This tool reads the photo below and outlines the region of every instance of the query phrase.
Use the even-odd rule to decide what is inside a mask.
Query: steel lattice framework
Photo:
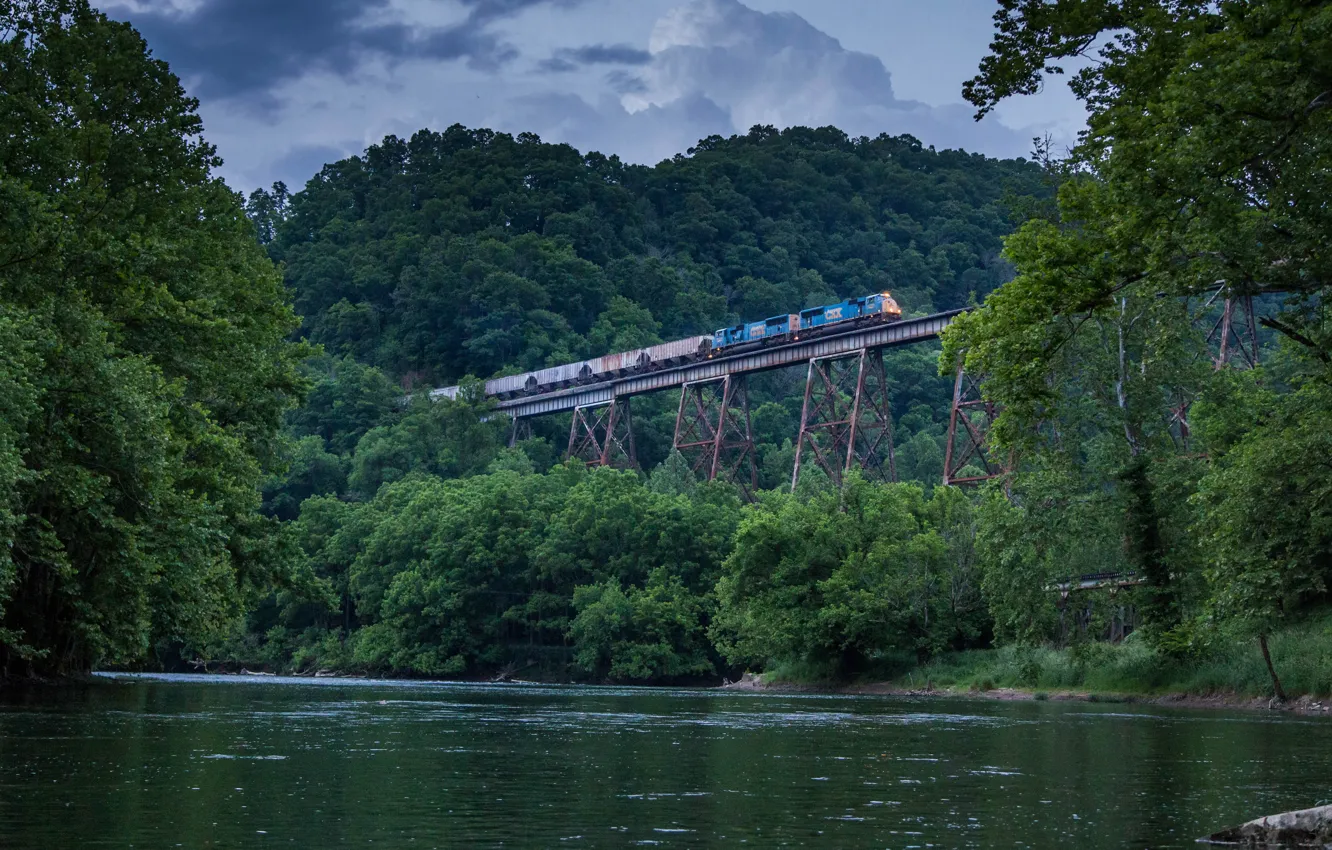
[[[798,485],[803,460],[807,454],[837,487],[841,485],[847,472],[858,466],[871,478],[896,482],[891,411],[881,349],[863,348],[847,354],[810,358],[792,479],[792,490]]]
[[[828,401],[826,383],[849,368],[856,378],[835,400],[804,411],[798,453],[811,453],[834,481],[842,482],[846,471],[858,464],[872,477],[896,480],[891,415],[881,349],[933,340],[964,310],[953,310],[895,322],[859,324],[742,349],[646,371],[629,368],[603,381],[551,385],[520,394],[494,397],[496,411],[513,419],[508,443],[512,446],[531,436],[531,417],[572,411],[568,456],[593,465],[637,467],[629,401],[634,396],[680,387],[682,393],[674,441],[675,447],[689,456],[696,473],[710,479],[728,477],[750,494],[757,489],[757,461],[749,418],[746,376],[808,363],[807,398],[813,396],[813,374],[817,372],[825,383],[817,399]],[[448,387],[433,391],[433,397],[451,397]]]
[[[959,362],[955,380],[945,452],[943,483],[947,485],[961,485],[976,484],[1006,475],[1011,471],[1012,462],[1002,463],[993,458],[988,437],[999,410],[995,404],[984,399],[980,391],[980,379],[967,373]],[[979,474],[963,474],[974,461],[983,471]]]
[[[598,383],[557,388],[511,398],[496,398],[496,410],[511,417],[529,417],[568,411],[581,407],[607,403],[614,399],[680,387],[685,384],[731,375],[754,374],[806,363],[812,358],[853,354],[864,348],[879,349],[935,340],[954,318],[966,310],[952,310],[932,315],[895,322],[853,327],[841,332],[790,340],[737,354],[723,353],[703,360],[641,373],[631,373]]]
[[[1208,328],[1206,343],[1211,353],[1213,368],[1219,370],[1226,367],[1253,369],[1261,363],[1256,313],[1252,296],[1226,296],[1222,302],[1220,312],[1214,315],[1210,312],[1223,291],[1217,290],[1203,305],[1200,314],[1193,320],[1195,324]],[[1184,451],[1189,450],[1191,433],[1188,417],[1193,398],[1183,390],[1178,390],[1172,400],[1168,426]]]
[[[590,466],[613,466],[623,468],[637,468],[637,462],[634,444],[630,398],[621,398],[608,403],[582,406],[575,408],[571,424],[568,457],[582,460]]]
[[[675,428],[673,447],[685,457],[695,475],[709,481],[721,478],[737,483],[749,500],[758,487],[757,468],[750,416],[746,377],[741,374],[683,384]]]
[[[522,417],[517,417],[512,419],[507,443],[509,448],[514,448],[521,442],[533,438],[533,431],[530,419]]]
[[[1208,343],[1217,347],[1213,365],[1218,369],[1228,365],[1235,365],[1247,368],[1256,368],[1260,361],[1256,316],[1252,296],[1226,297],[1223,304],[1220,317],[1216,320],[1207,338]]]

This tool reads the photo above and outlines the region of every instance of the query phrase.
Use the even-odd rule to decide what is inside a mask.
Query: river
[[[720,691],[185,676],[124,676],[78,688],[0,694],[0,848],[137,847],[631,847],[1193,847],[1195,837],[1252,816],[1309,806],[1332,797],[1332,721],[1281,715],[1071,703],[758,694]]]

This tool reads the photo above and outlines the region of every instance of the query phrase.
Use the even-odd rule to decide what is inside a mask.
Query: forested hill
[[[883,624],[812,639],[809,617],[830,617],[814,593],[798,617],[780,596],[718,583],[736,542],[743,506],[730,485],[699,483],[671,447],[678,395],[652,394],[635,402],[634,433],[642,474],[557,465],[569,419],[546,416],[515,450],[505,449],[506,423],[467,402],[401,404],[402,390],[594,356],[889,288],[908,312],[931,312],[980,298],[1012,275],[999,251],[1019,208],[1051,193],[1046,172],[1035,164],[930,149],[908,136],[852,140],[836,129],[755,129],[745,136],[706,139],[695,149],[649,169],[521,136],[455,127],[385,142],[325,168],[292,197],[282,186],[250,196],[247,210],[274,259],[281,262],[307,337],[329,355],[311,360],[312,393],[290,417],[291,467],[265,487],[265,513],[286,521],[301,552],[291,583],[250,609],[242,634],[202,655],[279,669],[352,669],[424,675],[490,675],[502,669],[540,669],[540,675],[658,681],[705,675],[768,657],[810,657],[847,669],[886,649],[968,647],[983,643],[989,629],[971,566],[971,509],[958,493],[939,487],[950,384],[938,374],[938,346],[915,346],[888,354],[898,474],[915,485],[856,491],[884,524],[851,525],[813,475],[798,502],[789,494],[804,377],[772,372],[749,383],[758,481],[780,527],[805,529],[778,547],[798,562],[850,565],[885,533],[934,542],[874,578],[873,613],[846,602],[846,620]],[[901,624],[908,598],[886,588],[927,562],[926,573],[951,576],[910,598],[938,610],[919,628]],[[771,527],[752,537],[733,570],[765,569]],[[824,536],[838,541],[831,549],[805,550]]]
[[[649,168],[520,135],[453,126],[442,133],[420,131],[407,141],[392,136],[360,155],[326,166],[293,197],[282,186],[252,194],[248,206],[274,258],[282,262],[308,337],[334,355],[350,355],[412,385],[542,366],[713,329],[733,320],[763,317],[875,291],[891,290],[910,314],[955,307],[988,293],[1011,274],[1000,254],[1002,237],[1012,229],[1011,199],[1049,194],[1041,168],[1025,160],[1000,161],[959,151],[936,151],[909,136],[852,139],[837,129],[755,127],[745,136],[705,138],[696,148]]]

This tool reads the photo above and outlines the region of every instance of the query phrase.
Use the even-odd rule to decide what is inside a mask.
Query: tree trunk
[[[1267,636],[1264,634],[1259,634],[1258,639],[1262,654],[1274,687],[1276,698],[1283,703],[1287,701],[1287,697],[1281,684],[1272,662],[1267,641]]]

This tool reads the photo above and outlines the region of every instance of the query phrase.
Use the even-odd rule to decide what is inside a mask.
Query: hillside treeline
[[[291,198],[282,186],[252,194],[249,205],[285,274],[308,338],[334,357],[349,355],[409,384],[452,384],[465,375],[485,376],[564,363],[658,340],[709,332],[729,322],[764,317],[888,289],[915,314],[967,305],[969,297],[985,295],[1012,273],[1000,256],[1003,236],[1012,228],[1013,199],[1048,192],[1041,170],[1028,162],[995,160],[958,151],[937,152],[908,136],[852,139],[835,129],[756,127],[743,137],[705,139],[688,153],[649,168],[521,136],[454,126],[442,132],[420,131],[409,140],[390,137],[357,156],[326,166]]]

